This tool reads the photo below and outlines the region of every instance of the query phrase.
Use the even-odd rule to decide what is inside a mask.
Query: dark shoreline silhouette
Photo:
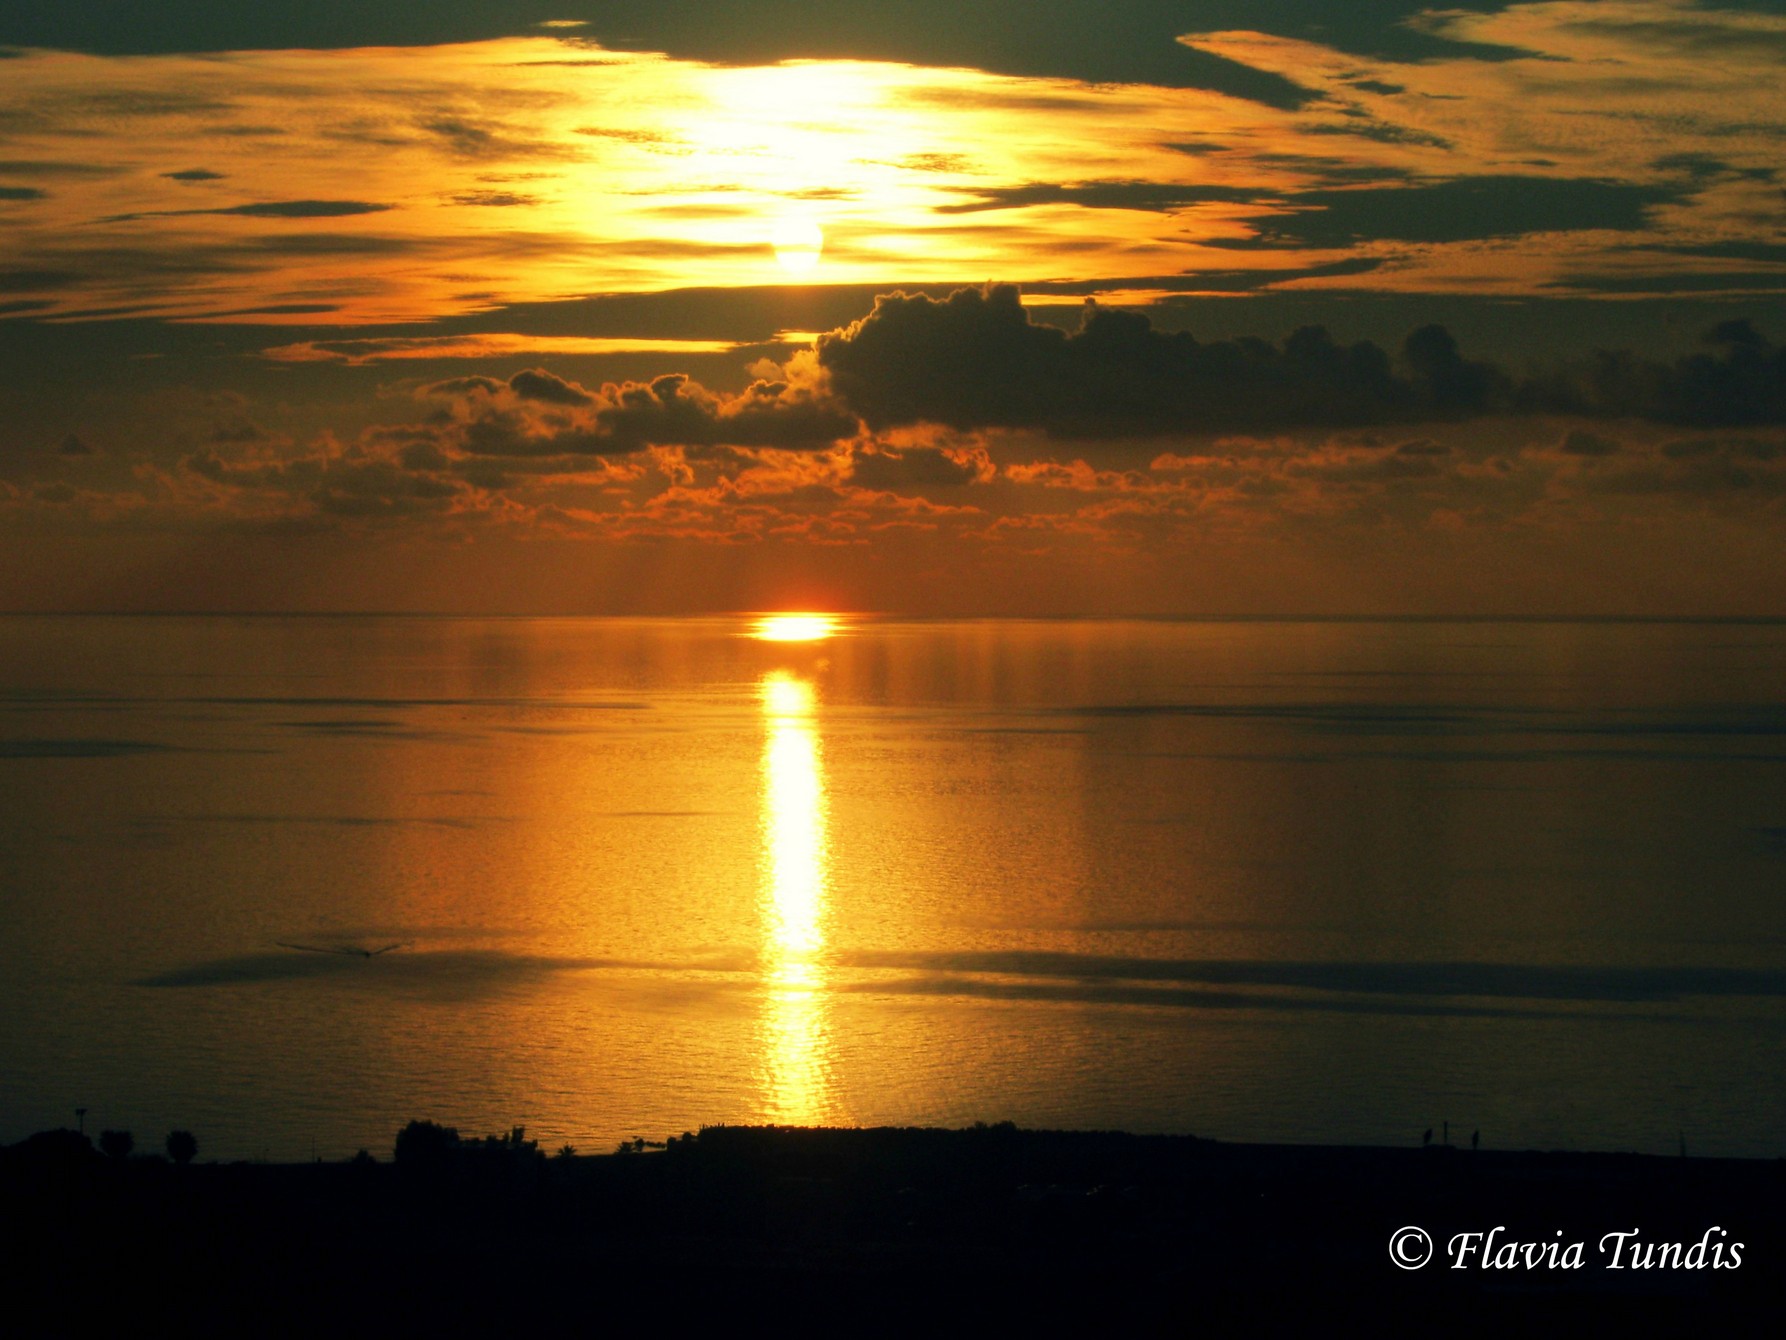
[[[821,1320],[845,1335],[902,1329],[1168,1325],[1310,1320],[1353,1309],[1452,1324],[1537,1315],[1707,1322],[1785,1303],[1786,1162],[1608,1154],[1237,1144],[1188,1137],[1021,1130],[1007,1123],[961,1130],[722,1127],[600,1155],[542,1151],[522,1130],[471,1141],[433,1123],[410,1123],[389,1153],[330,1164],[191,1163],[186,1132],[168,1145],[189,1161],[102,1153],[75,1131],[46,1132],[0,1151],[0,1269],[15,1333],[79,1333],[114,1312],[210,1332],[326,1328],[329,1333],[511,1333],[520,1325],[605,1329],[617,1321]],[[1450,1269],[1448,1241],[1500,1227],[1502,1240],[1587,1244],[1585,1268]],[[1739,1267],[1609,1269],[1595,1245],[1608,1233],[1631,1231],[1641,1243],[1741,1243]],[[1438,1256],[1423,1269],[1401,1270],[1389,1257],[1390,1238],[1407,1225],[1430,1232]]]

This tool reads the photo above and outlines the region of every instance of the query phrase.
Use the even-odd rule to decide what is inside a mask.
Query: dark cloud
[[[417,471],[440,471],[449,468],[451,461],[434,441],[413,441],[399,449],[398,460],[405,469]]]
[[[820,338],[816,353],[840,398],[875,428],[928,421],[960,428],[1032,427],[1058,435],[1094,438],[1173,430],[1221,430],[1453,417],[1489,411],[1505,396],[1504,379],[1492,368],[1462,359],[1451,336],[1436,325],[1414,332],[1403,347],[1404,372],[1375,344],[1340,345],[1318,326],[1299,329],[1279,345],[1253,338],[1202,344],[1188,333],[1161,334],[1143,315],[1088,305],[1080,329],[1072,334],[1031,322],[1012,286],[959,290],[944,301],[901,294],[880,297],[869,317]]]
[[[1723,242],[1661,247],[1656,249],[1668,254],[1775,264],[1786,263],[1786,243],[1751,241],[1727,241]]]
[[[1786,445],[1779,441],[1736,438],[1732,439],[1698,439],[1675,440],[1660,447],[1661,456],[1671,460],[1686,460],[1714,456],[1722,456],[1760,461],[1773,461],[1786,455]]]
[[[27,187],[0,186],[0,201],[34,201],[46,198],[46,193],[40,189]]]
[[[849,482],[862,487],[892,489],[914,486],[956,486],[970,484],[988,477],[992,468],[984,456],[932,447],[914,447],[896,451],[887,449],[858,453],[854,458]]]
[[[668,374],[644,383],[605,384],[595,392],[540,368],[515,373],[506,383],[483,377],[458,378],[425,386],[424,395],[460,400],[463,418],[439,429],[436,443],[483,456],[623,455],[652,446],[818,449],[858,432],[857,417],[826,398],[781,382],[758,381],[737,395],[717,395],[682,374]]]
[[[1141,82],[1216,87],[1239,95],[1285,100],[1295,95],[1295,84],[1179,47],[1174,40],[1186,31],[1250,28],[1315,39],[1358,54],[1418,59],[1449,54],[1492,60],[1522,54],[1509,48],[1444,40],[1406,21],[1432,6],[1416,0],[1348,0],[1347,4],[1315,7],[1302,0],[1109,0],[1094,6],[1063,0],[991,0],[969,7],[952,0],[865,0],[843,7],[830,0],[660,0],[646,7],[583,6],[576,34],[616,50],[653,50],[726,63],[759,63],[799,57],[892,60],[1111,82]],[[0,10],[0,43],[114,53],[207,51],[433,44],[512,36],[538,20],[487,0],[433,0],[430,4],[371,5],[359,0],[310,0],[303,4],[238,5],[216,0],[168,0],[151,7],[111,0],[81,0],[77,3],[13,3]],[[1493,11],[1503,4],[1478,0],[1462,8]]]
[[[388,459],[350,455],[315,455],[271,463],[232,463],[207,450],[188,455],[183,465],[196,475],[233,488],[287,495],[302,499],[319,512],[341,517],[387,517],[444,511],[464,490],[460,483],[409,470]]]
[[[541,369],[519,371],[509,379],[508,386],[521,399],[561,405],[589,405],[596,398],[580,387]]]
[[[1583,365],[1554,368],[1520,380],[1489,363],[1468,359],[1446,328],[1428,324],[1407,335],[1395,359],[1374,343],[1339,344],[1321,327],[1303,327],[1279,343],[1251,337],[1202,343],[1186,332],[1162,333],[1144,315],[1087,304],[1079,329],[1072,333],[1033,322],[1010,285],[959,290],[942,300],[904,293],[880,296],[868,317],[819,338],[816,355],[838,400],[876,429],[929,421],[958,428],[1035,428],[1056,436],[1093,439],[1166,432],[1262,430],[1459,419],[1510,411],[1639,418],[1684,425],[1733,426],[1786,423],[1786,350],[1773,345],[1747,321],[1725,321],[1706,337],[1711,350],[1665,364],[1626,353],[1601,353]]]
[[[144,741],[74,738],[60,739],[27,738],[23,739],[0,739],[0,759],[90,759],[123,757],[166,751],[170,746]]]
[[[1095,181],[1072,184],[1032,183],[1020,186],[974,190],[972,201],[937,207],[936,212],[946,214],[968,213],[1049,204],[1071,204],[1089,208],[1122,209],[1163,212],[1198,203],[1252,201],[1258,198],[1260,191],[1242,188],[1131,181]]]
[[[1652,160],[1652,166],[1659,170],[1683,173],[1698,180],[1713,180],[1724,176],[1754,180],[1773,180],[1777,174],[1773,169],[1733,164],[1700,151],[1689,151],[1664,155]]]
[[[159,175],[169,179],[184,182],[196,182],[220,180],[225,179],[223,174],[204,169],[188,169],[176,171],[166,172]]]
[[[1261,238],[1267,245],[1339,247],[1370,239],[1438,243],[1558,231],[1642,229],[1648,208],[1683,197],[1682,187],[1647,186],[1583,179],[1491,175],[1429,184],[1307,191],[1286,198],[1292,212],[1258,219]],[[1245,241],[1223,244],[1244,248]]]
[[[1642,44],[1662,49],[1679,50],[1714,59],[1733,53],[1751,54],[1758,49],[1786,59],[1786,32],[1751,25],[1737,26],[1708,15],[1702,18],[1687,14],[1666,18],[1651,18],[1616,12],[1610,14],[1573,19],[1568,26],[1577,32],[1638,41]]]
[[[93,449],[84,441],[74,433],[69,433],[62,440],[57,449],[57,455],[75,457],[93,455]]]
[[[558,158],[563,153],[560,148],[539,140],[518,138],[501,122],[480,120],[449,112],[425,117],[416,123],[420,129],[457,157],[474,160],[541,155]],[[352,137],[382,144],[404,143],[402,139],[375,129]]]
[[[118,175],[125,170],[113,165],[86,163],[71,161],[33,159],[29,160],[0,160],[0,174],[49,177],[105,177]]]
[[[465,377],[446,379],[421,388],[421,394],[444,397],[454,397],[476,395],[494,395],[508,388],[507,383],[487,376],[476,375]]]
[[[383,212],[393,209],[392,205],[350,200],[306,200],[258,202],[228,207],[181,210],[150,211],[108,216],[104,222],[127,222],[149,217],[234,216],[255,218],[300,219],[346,217]]]
[[[1584,430],[1574,429],[1567,432],[1559,445],[1559,449],[1566,454],[1585,457],[1601,457],[1617,454],[1621,449],[1619,443],[1603,436]]]
[[[1765,425],[1786,422],[1786,347],[1774,345],[1746,319],[1724,321],[1708,332],[1704,341],[1711,351],[1694,353],[1670,364],[1647,360],[1625,352],[1600,351],[1589,361],[1541,375],[1522,388],[1518,399],[1522,407],[1557,412],[1642,418],[1664,423],[1711,427]]]
[[[252,203],[211,211],[219,214],[275,218],[312,218],[353,216],[381,212],[391,209],[391,205],[347,200],[294,200],[290,201]]]
[[[1306,133],[1319,136],[1353,136],[1388,144],[1415,145],[1449,150],[1455,147],[1453,142],[1433,133],[1376,119],[1361,112],[1353,111],[1346,113],[1350,119],[1307,126]]]
[[[216,425],[210,433],[210,440],[215,443],[236,445],[255,442],[264,439],[267,435],[261,428],[250,422],[242,422]]]
[[[461,192],[450,197],[452,202],[460,205],[482,207],[505,207],[526,206],[538,203],[538,197],[511,192],[488,190]]]

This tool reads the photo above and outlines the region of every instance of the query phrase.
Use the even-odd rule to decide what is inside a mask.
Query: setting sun
[[[839,630],[835,616],[820,614],[777,614],[762,617],[755,622],[751,635],[759,640],[781,642],[799,642],[823,640],[832,636]]]
[[[789,274],[802,275],[809,273],[818,265],[822,252],[824,239],[821,228],[809,218],[794,216],[779,220],[775,225],[771,243],[777,261]]]

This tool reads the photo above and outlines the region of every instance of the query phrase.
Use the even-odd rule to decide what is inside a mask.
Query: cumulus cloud
[[[943,300],[900,293],[879,297],[868,317],[818,339],[817,358],[838,396],[875,428],[928,421],[960,428],[1031,427],[1062,437],[1101,438],[1159,432],[1251,430],[1455,417],[1492,411],[1507,399],[1507,379],[1493,368],[1464,360],[1450,334],[1433,325],[1414,332],[1403,347],[1401,369],[1374,343],[1339,344],[1321,327],[1304,327],[1279,344],[1251,338],[1205,343],[1188,334],[1158,332],[1144,315],[1088,304],[1079,331],[1070,333],[1031,321],[1012,285],[959,290]]]
[[[454,401],[454,414],[436,433],[439,444],[481,456],[623,455],[655,447],[713,448],[722,446],[817,450],[857,433],[858,419],[817,388],[783,381],[758,381],[734,395],[713,392],[681,374],[668,374],[646,382],[607,383],[594,391],[543,369],[527,369],[503,381],[485,377],[457,378],[432,384],[422,393]]]
[[[878,448],[857,453],[853,459],[849,478],[851,483],[867,488],[896,489],[914,486],[934,486],[949,487],[988,482],[997,472],[985,448],[956,449],[922,446],[901,449]]]
[[[413,471],[391,460],[335,449],[333,442],[324,442],[311,454],[293,459],[243,462],[228,461],[209,449],[187,456],[183,464],[192,474],[228,488],[283,496],[300,501],[323,513],[343,517],[386,517],[445,511],[464,491],[458,482]]]
[[[1668,363],[1643,359],[1626,352],[1601,351],[1586,361],[1539,375],[1520,390],[1519,406],[1540,411],[1638,418],[1678,425],[1729,427],[1786,423],[1786,347],[1774,345],[1746,319],[1732,319],[1715,326],[1705,337],[1707,349]]]
[[[1468,359],[1445,327],[1429,324],[1410,333],[1394,358],[1374,343],[1341,344],[1320,327],[1303,327],[1278,343],[1252,337],[1203,343],[1189,333],[1157,331],[1145,315],[1087,304],[1079,330],[1070,333],[1031,321],[1012,285],[958,290],[944,299],[900,293],[878,297],[867,317],[819,338],[815,355],[836,397],[876,429],[928,421],[958,428],[1031,428],[1062,438],[1096,439],[1148,434],[1278,430],[1463,419],[1513,411],[1643,419],[1684,425],[1729,426],[1786,423],[1786,349],[1772,344],[1746,320],[1726,321],[1706,336],[1710,349],[1667,364],[1613,352],[1521,379],[1491,364]]]

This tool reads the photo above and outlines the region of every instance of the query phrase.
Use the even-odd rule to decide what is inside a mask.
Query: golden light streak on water
[[[815,1124],[826,1120],[831,1110],[831,1054],[825,993],[828,984],[824,958],[829,862],[826,797],[820,739],[815,724],[816,695],[812,684],[780,670],[765,675],[759,689],[766,730],[762,767],[761,915],[765,1002],[761,1106],[765,1120],[780,1124]]]

